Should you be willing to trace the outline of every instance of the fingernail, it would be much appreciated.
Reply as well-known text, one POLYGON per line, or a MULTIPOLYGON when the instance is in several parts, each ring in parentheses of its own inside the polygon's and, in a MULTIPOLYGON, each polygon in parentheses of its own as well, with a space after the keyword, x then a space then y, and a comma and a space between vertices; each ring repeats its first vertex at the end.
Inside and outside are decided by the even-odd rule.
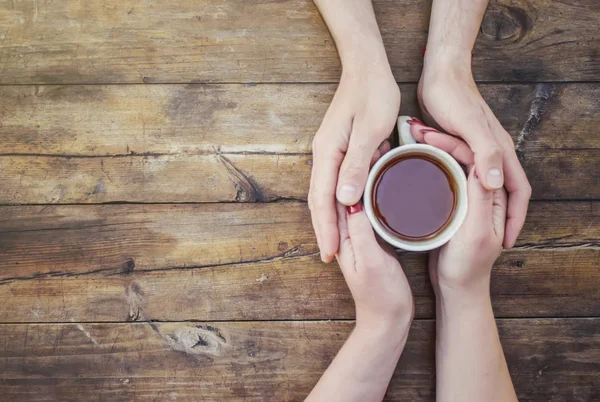
POLYGON ((499 169, 495 168, 488 170, 487 179, 487 181, 489 186, 495 189, 498 189, 503 187, 503 180, 502 173, 499 169))
POLYGON ((355 202, 357 193, 357 188, 353 185, 346 184, 339 187, 337 191, 337 199, 343 204, 347 204, 355 202))
POLYGON ((362 211, 363 209, 361 202, 351 206, 347 206, 347 211, 349 215, 351 215, 362 211))
POLYGON ((411 117, 411 119, 407 120, 407 123, 410 125, 414 124, 425 125, 424 123, 417 118, 415 117, 411 117))

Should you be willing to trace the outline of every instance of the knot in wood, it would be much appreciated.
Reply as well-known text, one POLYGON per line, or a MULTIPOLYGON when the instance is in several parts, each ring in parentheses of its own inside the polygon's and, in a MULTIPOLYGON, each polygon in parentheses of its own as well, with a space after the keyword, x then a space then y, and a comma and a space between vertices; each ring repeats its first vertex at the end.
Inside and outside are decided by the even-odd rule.
POLYGON ((203 326, 199 325, 194 327, 189 327, 177 329, 174 333, 165 336, 165 338, 171 348, 174 350, 186 353, 186 354, 203 355, 207 354, 217 356, 220 354, 222 345, 226 343, 226 339, 216 328, 209 326, 203 326))
POLYGON ((531 28, 531 21, 526 12, 521 8, 499 5, 491 5, 485 15, 481 27, 481 33, 483 38, 489 42, 513 43, 521 40, 531 28))

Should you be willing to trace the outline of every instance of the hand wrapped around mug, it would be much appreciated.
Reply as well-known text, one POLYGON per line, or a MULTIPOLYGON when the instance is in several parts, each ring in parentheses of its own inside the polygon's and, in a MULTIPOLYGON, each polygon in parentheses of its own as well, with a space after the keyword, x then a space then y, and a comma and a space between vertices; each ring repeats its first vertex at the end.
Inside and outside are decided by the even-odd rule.
POLYGON ((469 171, 467 187, 469 206, 466 219, 459 230, 447 244, 431 253, 429 265, 432 282, 437 295, 446 290, 450 291, 469 292, 480 290, 485 293, 489 292, 489 284, 492 265, 499 256, 501 251, 505 233, 508 199, 504 188, 490 191, 484 188, 474 167, 474 154, 466 143, 455 137, 430 128, 423 130, 421 126, 411 130, 413 137, 419 142, 424 142, 437 147, 449 153, 469 171))

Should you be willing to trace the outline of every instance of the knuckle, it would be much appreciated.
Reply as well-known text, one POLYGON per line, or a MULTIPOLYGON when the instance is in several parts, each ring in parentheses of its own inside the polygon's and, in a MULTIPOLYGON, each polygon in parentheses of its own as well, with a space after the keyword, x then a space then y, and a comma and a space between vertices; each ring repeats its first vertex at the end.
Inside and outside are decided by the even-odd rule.
POLYGON ((371 127, 371 131, 379 138, 384 138, 388 136, 391 132, 393 128, 393 124, 391 124, 383 119, 378 119, 377 121, 373 123, 371 127))
POLYGON ((504 144, 507 149, 511 149, 514 150, 515 146, 514 141, 510 135, 505 135, 503 141, 504 144))
POLYGON ((494 144, 489 147, 487 151, 487 155, 486 156, 491 159, 497 160, 498 159, 502 159, 503 153, 502 149, 496 144, 494 144))

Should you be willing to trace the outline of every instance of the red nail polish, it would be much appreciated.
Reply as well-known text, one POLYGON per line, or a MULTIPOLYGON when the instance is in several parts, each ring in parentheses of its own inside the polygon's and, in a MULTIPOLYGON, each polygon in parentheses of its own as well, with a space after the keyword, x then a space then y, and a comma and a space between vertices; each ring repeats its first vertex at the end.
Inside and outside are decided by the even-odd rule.
POLYGON ((426 46, 424 46, 422 50, 422 57, 424 57, 426 52, 426 46))
POLYGON ((416 124, 425 126, 425 124, 417 118, 415 117, 410 118, 412 119, 407 120, 407 122, 409 125, 416 124))
POLYGON ((363 210, 362 203, 358 203, 352 206, 347 206, 347 211, 349 215, 351 215, 362 211, 363 210))

